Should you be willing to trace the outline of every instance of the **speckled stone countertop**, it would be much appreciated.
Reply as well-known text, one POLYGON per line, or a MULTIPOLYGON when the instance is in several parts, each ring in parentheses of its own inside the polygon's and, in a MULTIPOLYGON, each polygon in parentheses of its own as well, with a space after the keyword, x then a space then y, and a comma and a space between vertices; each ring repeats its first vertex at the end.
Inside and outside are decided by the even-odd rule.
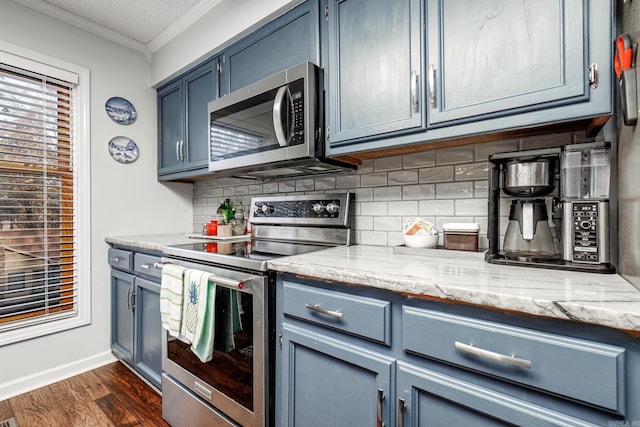
POLYGON ((145 250, 161 252, 165 246, 192 243, 199 240, 189 237, 188 236, 188 232, 182 233, 163 234, 151 235, 140 235, 113 237, 104 238, 106 242, 113 245, 123 246, 145 250))
POLYGON ((483 254, 437 249, 418 249, 413 253, 405 248, 399 248, 357 245, 348 247, 333 248, 306 254, 276 259, 268 262, 269 269, 320 279, 353 284, 370 286, 414 295, 472 304, 551 318, 566 319, 600 325, 629 331, 640 332, 640 291, 618 274, 598 274, 536 268, 496 265, 485 263, 483 254))

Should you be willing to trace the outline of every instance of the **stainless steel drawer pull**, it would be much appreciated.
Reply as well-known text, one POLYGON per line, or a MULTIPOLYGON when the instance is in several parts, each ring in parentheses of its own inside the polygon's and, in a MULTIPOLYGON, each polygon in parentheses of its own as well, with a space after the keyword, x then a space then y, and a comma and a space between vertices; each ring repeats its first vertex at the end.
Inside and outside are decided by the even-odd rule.
POLYGON ((466 344, 455 341, 454 345, 456 349, 476 356, 518 367, 526 369, 530 369, 532 365, 532 362, 528 360, 517 358, 513 356, 506 355, 475 347, 471 345, 466 344))
POLYGON ((116 262, 116 263, 124 260, 124 258, 116 256, 112 257, 109 257, 110 261, 115 262, 116 262))
POLYGON ((376 426, 379 427, 383 427, 384 425, 382 417, 383 417, 383 408, 384 392, 382 389, 378 389, 377 392, 377 407, 376 420, 377 418, 376 426))
POLYGON ((140 268, 147 270, 149 270, 152 266, 153 265, 147 264, 142 264, 141 263, 140 268))
POLYGON ((308 310, 338 319, 342 319, 343 315, 342 313, 325 309, 316 304, 317 305, 306 303, 305 306, 308 310))
POLYGON ((404 427, 405 407, 405 400, 400 398, 398 400, 398 404, 397 413, 398 411, 397 418, 397 426, 400 427, 404 427))

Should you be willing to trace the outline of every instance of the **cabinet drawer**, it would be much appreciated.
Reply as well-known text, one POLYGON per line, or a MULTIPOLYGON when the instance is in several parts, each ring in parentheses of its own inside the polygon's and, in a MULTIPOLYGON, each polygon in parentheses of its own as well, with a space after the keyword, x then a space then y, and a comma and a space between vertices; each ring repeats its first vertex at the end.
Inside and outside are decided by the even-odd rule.
POLYGON ((407 351, 441 360, 495 376, 624 413, 624 394, 625 348, 551 334, 427 310, 404 306, 402 311, 403 349, 407 351))
POLYGON ((160 262, 161 258, 158 256, 149 255, 136 253, 134 257, 134 272, 146 275, 160 279, 161 278, 162 268, 156 268, 155 264, 160 262))
POLYGON ((283 286, 283 311, 286 316, 321 325, 347 333, 385 344, 390 345, 391 313, 391 303, 387 301, 363 297, 340 292, 317 288, 284 281, 283 286))
POLYGON ((126 270, 132 270, 133 252, 125 250, 120 249, 110 248, 108 251, 108 263, 113 267, 126 270))

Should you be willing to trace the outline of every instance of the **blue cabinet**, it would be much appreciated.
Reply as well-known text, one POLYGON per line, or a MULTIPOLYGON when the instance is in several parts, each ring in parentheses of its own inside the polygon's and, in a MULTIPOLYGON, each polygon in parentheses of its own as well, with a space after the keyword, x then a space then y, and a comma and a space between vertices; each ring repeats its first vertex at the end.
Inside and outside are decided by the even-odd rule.
MULTIPOLYGON (((337 19, 330 27, 328 38, 329 124, 328 154, 335 156, 379 151, 388 155, 395 149, 413 146, 413 152, 428 148, 436 142, 442 147, 449 140, 486 141, 489 134, 527 135, 533 129, 545 126, 561 126, 568 130, 583 129, 592 134, 601 128, 613 112, 613 93, 612 56, 614 14, 612 0, 551 0, 514 2, 509 0, 481 0, 472 2, 455 0, 418 0, 411 13, 412 21, 424 16, 424 26, 417 37, 391 38, 389 42, 375 44, 374 29, 383 33, 390 30, 392 12, 384 11, 386 21, 376 17, 369 2, 355 0, 336 1, 337 19), (417 51, 416 66, 407 67, 398 56, 417 51), (406 73, 415 73, 419 78, 406 80, 406 73), (418 88, 419 95, 413 102, 413 86, 418 88), (415 111, 415 128, 411 123, 412 107, 415 111), (348 8, 355 1, 359 14, 348 8), (399 104, 396 114, 386 109, 399 104), (400 86, 389 84, 410 81, 400 86)), ((404 25, 405 32, 414 25, 404 25)), ((388 5, 402 2, 383 2, 388 5)))
POLYGON ((111 273, 111 346, 113 354, 119 359, 133 367, 135 371, 159 389, 161 388, 161 380, 162 330, 160 314, 160 283, 161 269, 154 265, 161 260, 159 255, 145 254, 121 249, 111 248, 109 252, 109 262, 112 268, 111 273))
POLYGON ((280 426, 329 427, 339 426, 366 427, 377 425, 390 425, 390 397, 392 390, 392 380, 395 363, 393 359, 351 344, 345 340, 335 340, 331 338, 285 322, 282 326, 282 372, 281 411, 280 426))
POLYGON ((134 315, 132 307, 134 295, 134 275, 112 269, 111 277, 112 312, 111 319, 111 342, 112 350, 117 357, 130 364, 133 364, 134 341, 134 315))
POLYGON ((422 0, 332 0, 328 2, 327 59, 323 63, 327 77, 327 117, 328 127, 326 132, 328 144, 333 148, 376 137, 389 137, 395 134, 421 131, 425 128, 423 55, 424 41, 422 0))
POLYGON ((208 172, 208 120, 207 103, 219 96, 219 69, 221 58, 216 57, 193 70, 176 80, 157 90, 158 105, 158 180, 182 179, 201 175, 208 172))
POLYGON ((319 23, 320 18, 318 0, 308 0, 238 41, 225 50, 225 72, 223 73, 225 85, 229 92, 236 90, 259 80, 306 61, 320 64, 319 23))
POLYGON ((353 426, 388 425, 405 427, 455 425, 501 426, 505 425, 592 426, 622 423, 640 418, 637 396, 640 391, 640 340, 619 331, 575 323, 515 316, 479 308, 424 300, 379 289, 306 279, 287 274, 279 274, 276 319, 280 343, 276 352, 276 421, 281 426, 353 426), (377 326, 382 318, 390 334, 377 326))
MULTIPOLYGON (((607 21, 610 9, 593 4, 591 12, 601 17, 597 26, 589 26, 589 3, 582 0, 539 0, 522 2, 485 0, 466 2, 446 0, 428 0, 428 12, 429 126, 435 126, 485 118, 491 118, 579 103, 588 103, 591 97, 607 88, 591 89, 589 82, 589 68, 597 51, 589 51, 590 34, 596 46, 610 42, 610 33, 607 21)), ((610 113, 610 105, 593 102, 593 114, 610 113)), ((606 68, 609 64, 601 59, 600 67, 606 68)), ((607 5, 607 1, 599 1, 599 5, 607 5)))

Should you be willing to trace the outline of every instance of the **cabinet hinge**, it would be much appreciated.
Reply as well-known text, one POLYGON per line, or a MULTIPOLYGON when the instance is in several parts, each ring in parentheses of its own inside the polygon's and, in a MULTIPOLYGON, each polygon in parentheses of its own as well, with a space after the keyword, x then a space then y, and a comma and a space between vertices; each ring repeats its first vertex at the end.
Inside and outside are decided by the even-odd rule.
POLYGON ((599 83, 599 79, 598 64, 596 63, 592 63, 589 68, 589 79, 590 87, 594 89, 598 87, 599 83))
POLYGON ((324 9, 324 11, 325 19, 328 20, 329 12, 329 8, 328 4, 325 4, 324 9))
POLYGON ((283 343, 283 339, 282 332, 281 330, 278 335, 278 337, 279 347, 282 348, 283 343))

